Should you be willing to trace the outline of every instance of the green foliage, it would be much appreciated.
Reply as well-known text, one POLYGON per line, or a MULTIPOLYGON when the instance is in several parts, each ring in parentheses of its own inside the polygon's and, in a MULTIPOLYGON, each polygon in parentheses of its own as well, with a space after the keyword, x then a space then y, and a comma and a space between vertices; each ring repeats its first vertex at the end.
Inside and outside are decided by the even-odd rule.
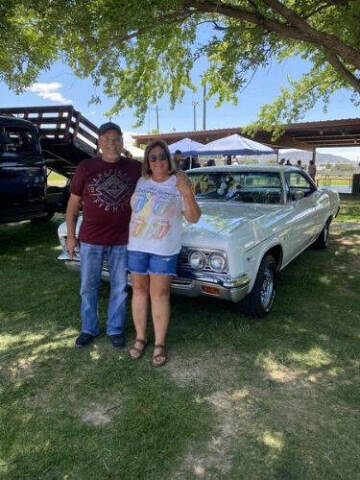
MULTIPOLYGON (((295 55, 310 60, 313 68, 299 80, 289 79, 289 86, 283 86, 279 97, 271 104, 262 106, 258 120, 248 131, 261 127, 271 129, 276 125, 297 120, 320 99, 327 103, 331 94, 342 88, 353 89, 353 103, 359 103, 360 80, 357 75, 360 67, 360 52, 358 48, 360 36, 360 1, 276 0, 142 0, 138 1, 92 0, 68 0, 46 1, 4 0, 0 5, 0 78, 16 91, 21 92, 35 81, 40 71, 49 68, 56 59, 63 58, 80 78, 91 77, 95 86, 103 87, 104 93, 115 100, 109 114, 115 114, 125 107, 135 107, 138 123, 142 124, 147 109, 164 95, 169 96, 171 107, 182 100, 187 89, 195 89, 191 77, 193 66, 200 57, 206 57, 207 65, 202 78, 208 85, 208 97, 215 96, 217 106, 226 100, 236 103, 238 94, 246 85, 258 68, 266 66, 274 58, 279 62, 295 55)), ((90 101, 98 102, 100 97, 94 96, 90 101)), ((281 131, 277 127, 274 136, 281 131)))

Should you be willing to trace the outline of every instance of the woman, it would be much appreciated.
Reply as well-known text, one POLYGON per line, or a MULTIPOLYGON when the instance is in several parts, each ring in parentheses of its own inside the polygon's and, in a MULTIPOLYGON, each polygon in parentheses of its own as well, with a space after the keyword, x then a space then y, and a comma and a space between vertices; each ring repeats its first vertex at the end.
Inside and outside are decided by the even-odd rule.
POLYGON ((182 215, 187 221, 196 223, 200 217, 201 211, 194 197, 190 181, 184 173, 180 172, 176 173, 176 168, 171 158, 169 150, 165 142, 158 140, 148 144, 145 152, 142 173, 131 200, 132 212, 128 248, 128 269, 131 273, 132 288, 133 292, 132 301, 132 312, 136 333, 136 340, 129 352, 130 358, 139 359, 142 355, 147 343, 146 332, 146 327, 149 304, 150 299, 155 336, 155 343, 152 361, 153 366, 158 367, 164 365, 167 361, 165 342, 170 316, 170 289, 171 277, 176 274, 177 260, 181 247, 182 215))

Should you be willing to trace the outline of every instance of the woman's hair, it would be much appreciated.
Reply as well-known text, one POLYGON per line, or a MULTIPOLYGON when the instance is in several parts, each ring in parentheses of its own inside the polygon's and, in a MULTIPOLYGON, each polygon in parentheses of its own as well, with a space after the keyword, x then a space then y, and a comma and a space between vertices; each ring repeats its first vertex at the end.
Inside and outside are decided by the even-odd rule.
POLYGON ((166 143, 162 140, 156 140, 149 143, 145 149, 143 165, 142 166, 142 174, 145 178, 151 176, 151 170, 149 160, 149 154, 154 147, 158 146, 162 148, 165 153, 167 157, 169 174, 171 175, 176 173, 176 168, 171 156, 169 149, 166 143))

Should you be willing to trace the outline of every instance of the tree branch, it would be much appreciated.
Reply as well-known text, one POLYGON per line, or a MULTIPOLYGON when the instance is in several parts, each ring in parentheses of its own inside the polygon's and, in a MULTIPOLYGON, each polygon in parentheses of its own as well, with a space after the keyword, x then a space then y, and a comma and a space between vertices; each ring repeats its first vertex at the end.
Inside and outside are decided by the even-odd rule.
POLYGON ((328 53, 327 56, 329 62, 337 72, 339 72, 348 82, 356 91, 360 93, 360 79, 357 78, 351 71, 347 69, 337 56, 331 53, 328 53))
POLYGON ((264 4, 283 16, 289 23, 305 33, 307 37, 310 37, 310 42, 320 47, 322 46, 355 67, 360 69, 360 52, 354 48, 346 44, 338 37, 334 35, 319 31, 310 26, 301 16, 278 0, 262 0, 264 4))

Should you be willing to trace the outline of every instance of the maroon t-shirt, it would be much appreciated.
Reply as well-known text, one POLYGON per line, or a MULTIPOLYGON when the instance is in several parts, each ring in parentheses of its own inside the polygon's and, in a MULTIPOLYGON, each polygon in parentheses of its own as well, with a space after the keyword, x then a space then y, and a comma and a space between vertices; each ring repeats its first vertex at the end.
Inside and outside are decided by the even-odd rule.
POLYGON ((128 241, 128 230, 131 214, 130 199, 135 188, 137 181, 141 175, 141 163, 135 160, 123 158, 114 163, 106 162, 98 157, 82 161, 78 166, 71 183, 71 193, 81 197, 83 204, 83 220, 80 230, 80 240, 87 243, 98 245, 126 245, 128 241))

